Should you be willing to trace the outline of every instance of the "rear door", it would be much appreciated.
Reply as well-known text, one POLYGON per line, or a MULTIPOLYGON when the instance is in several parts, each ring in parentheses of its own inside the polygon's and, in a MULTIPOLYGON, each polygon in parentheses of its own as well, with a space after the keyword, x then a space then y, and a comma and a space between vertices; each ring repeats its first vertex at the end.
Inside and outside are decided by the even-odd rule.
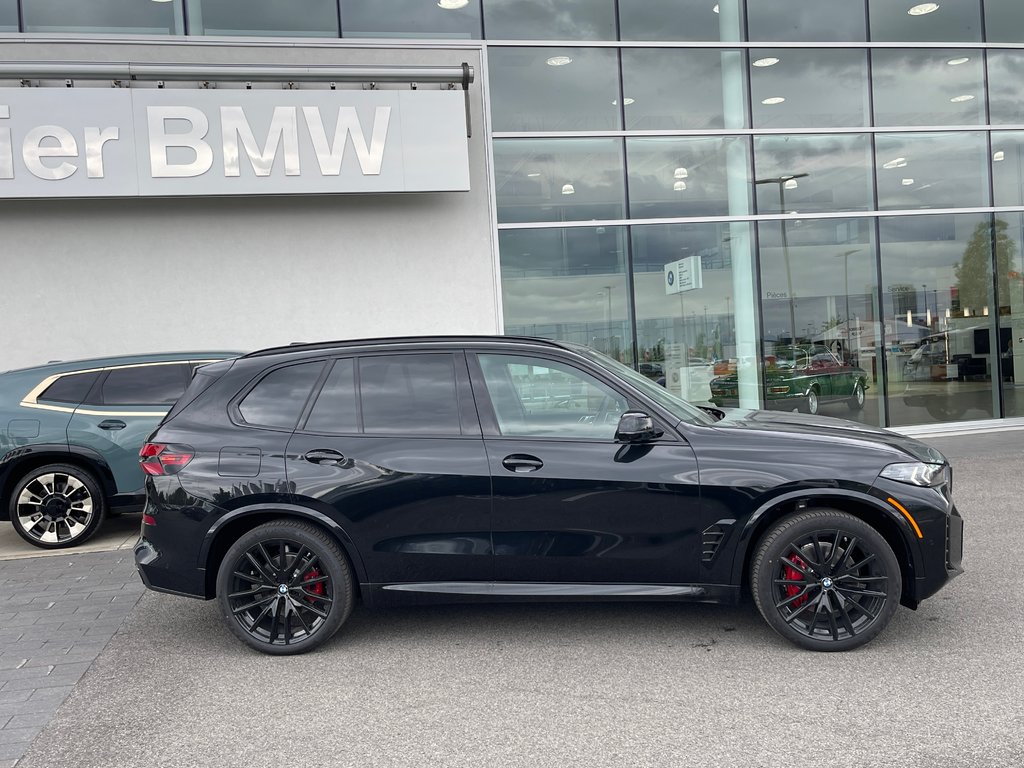
POLYGON ((463 353, 430 351, 355 356, 336 359, 319 392, 289 442, 286 454, 287 478, 298 503, 319 510, 337 520, 354 541, 371 583, 404 584, 407 589, 474 591, 465 582, 475 582, 480 590, 492 577, 490 519, 491 494, 489 472, 463 353), (463 582, 447 587, 436 583, 463 582))

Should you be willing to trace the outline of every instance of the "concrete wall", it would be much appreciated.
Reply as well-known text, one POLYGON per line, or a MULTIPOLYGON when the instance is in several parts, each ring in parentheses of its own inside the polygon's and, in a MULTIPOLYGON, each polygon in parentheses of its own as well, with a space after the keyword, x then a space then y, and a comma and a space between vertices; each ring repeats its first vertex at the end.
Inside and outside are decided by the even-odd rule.
POLYGON ((423 333, 494 333, 500 329, 500 310, 482 90, 481 53, 478 47, 415 47, 396 49, 328 41, 258 45, 241 41, 123 42, 19 41, 0 45, 1 59, 32 61, 124 61, 160 63, 457 65, 466 60, 477 72, 471 89, 472 135, 469 140, 471 191, 466 193, 174 199, 28 200, 0 202, 0 370, 43 362, 110 354, 189 349, 250 349, 296 341, 423 333))

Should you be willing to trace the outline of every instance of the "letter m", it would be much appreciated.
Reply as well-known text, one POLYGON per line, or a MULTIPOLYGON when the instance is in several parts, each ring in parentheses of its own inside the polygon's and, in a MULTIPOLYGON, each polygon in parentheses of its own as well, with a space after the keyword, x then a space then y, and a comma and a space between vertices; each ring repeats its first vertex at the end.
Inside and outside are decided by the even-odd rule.
POLYGON ((225 177, 240 176, 240 142, 251 163, 255 175, 265 177, 271 174, 278 149, 283 143, 285 176, 300 176, 300 169, 296 107, 275 107, 266 142, 262 148, 258 146, 244 111, 240 106, 220 106, 225 177))

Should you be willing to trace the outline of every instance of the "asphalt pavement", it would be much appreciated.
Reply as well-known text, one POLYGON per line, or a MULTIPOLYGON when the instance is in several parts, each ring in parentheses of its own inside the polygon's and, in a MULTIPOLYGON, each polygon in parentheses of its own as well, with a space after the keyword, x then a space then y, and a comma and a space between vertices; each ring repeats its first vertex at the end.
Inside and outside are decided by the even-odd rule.
MULTIPOLYGON (((1018 768, 1024 764, 1024 607, 1017 586, 1024 548, 1024 431, 989 431, 979 434, 924 439, 954 460, 954 497, 965 519, 965 573, 915 611, 900 609, 883 635, 855 653, 815 654, 798 650, 771 632, 750 603, 738 607, 668 604, 479 605, 380 611, 357 610, 340 633, 319 652, 292 658, 270 658, 244 648, 223 626, 213 604, 147 592, 138 598, 93 660, 83 662, 75 683, 61 686, 63 703, 38 719, 37 732, 8 763, 23 768, 55 767, 332 765, 345 766, 838 766, 974 766, 1018 768)), ((67 568, 67 583, 108 580, 127 601, 133 593, 131 558, 116 552, 0 562, 0 583, 9 599, 18 593, 18 577, 34 584, 45 573, 61 588, 54 566, 66 559, 97 575, 67 568)), ((6 684, 0 688, 0 751, 20 701, 5 702, 6 684)), ((6 648, 0 654, 0 681, 9 655, 6 648)), ((77 599, 96 601, 96 588, 77 599)))

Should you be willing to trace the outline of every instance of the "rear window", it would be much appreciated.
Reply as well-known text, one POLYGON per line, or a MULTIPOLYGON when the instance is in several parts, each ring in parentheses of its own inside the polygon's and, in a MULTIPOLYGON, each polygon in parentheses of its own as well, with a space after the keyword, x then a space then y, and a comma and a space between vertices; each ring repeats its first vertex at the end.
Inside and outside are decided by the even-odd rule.
POLYGON ((69 374, 61 377, 53 382, 37 399, 59 402, 79 404, 84 400, 90 389, 100 375, 100 371, 92 371, 83 373, 69 374))
POLYGON ((275 369, 262 378, 239 403, 238 410, 245 422, 253 425, 293 429, 324 366, 323 360, 275 369))
POLYGON ((417 354, 360 358, 359 363, 360 393, 364 431, 368 434, 407 434, 460 435, 461 431, 453 358, 446 354, 417 354))

